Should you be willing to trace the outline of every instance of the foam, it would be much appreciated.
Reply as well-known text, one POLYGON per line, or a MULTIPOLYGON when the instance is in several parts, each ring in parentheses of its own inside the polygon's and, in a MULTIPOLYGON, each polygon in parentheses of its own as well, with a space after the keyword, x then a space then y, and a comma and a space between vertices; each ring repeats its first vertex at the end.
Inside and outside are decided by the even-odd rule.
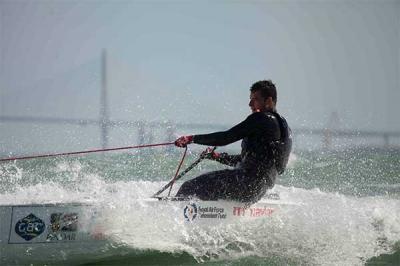
MULTIPOLYGON (((14 187, 0 194, 0 205, 37 203, 72 202, 90 202, 100 208, 105 226, 105 233, 114 243, 115 247, 127 247, 140 250, 149 249, 176 253, 187 252, 200 261, 239 258, 247 256, 268 257, 276 256, 290 259, 307 265, 362 265, 368 258, 391 251, 396 242, 400 240, 400 200, 386 196, 357 197, 347 196, 337 193, 327 193, 317 189, 308 190, 294 187, 285 187, 277 185, 274 189, 283 200, 301 203, 299 207, 281 211, 271 218, 243 221, 239 223, 212 227, 190 227, 179 217, 173 220, 168 218, 168 209, 154 205, 150 207, 138 199, 148 198, 166 182, 142 181, 119 181, 115 180, 106 182, 102 176, 79 162, 60 162, 49 170, 57 175, 53 181, 43 181, 36 184, 21 185, 22 178, 29 174, 16 165, 1 168, 1 175, 10 178, 6 183, 14 187)), ((179 183, 173 189, 179 188, 179 183)))

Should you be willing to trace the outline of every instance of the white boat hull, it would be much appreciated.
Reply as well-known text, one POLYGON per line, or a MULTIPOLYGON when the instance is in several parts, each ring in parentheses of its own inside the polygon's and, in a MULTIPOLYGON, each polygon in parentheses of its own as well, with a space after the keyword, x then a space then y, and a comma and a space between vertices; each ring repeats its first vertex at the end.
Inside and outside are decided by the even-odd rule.
MULTIPOLYGON (((0 264, 15 265, 41 261, 45 262, 62 261, 71 263, 75 260, 81 263, 87 259, 88 261, 110 255, 110 252, 104 252, 106 246, 115 241, 113 237, 114 231, 108 229, 108 227, 118 228, 114 218, 116 207, 108 208, 104 205, 75 203, 59 203, 55 204, 33 204, 0 206, 0 264)), ((130 215, 138 219, 132 219, 132 234, 136 235, 138 240, 142 238, 151 237, 152 226, 159 226, 155 221, 162 221, 163 226, 183 226, 183 228, 197 226, 219 226, 239 221, 263 218, 268 219, 285 209, 296 205, 278 200, 268 200, 259 202, 248 207, 241 203, 224 201, 160 201, 156 199, 136 200, 129 211, 130 215), (145 217, 153 217, 147 221, 143 223, 145 217)))

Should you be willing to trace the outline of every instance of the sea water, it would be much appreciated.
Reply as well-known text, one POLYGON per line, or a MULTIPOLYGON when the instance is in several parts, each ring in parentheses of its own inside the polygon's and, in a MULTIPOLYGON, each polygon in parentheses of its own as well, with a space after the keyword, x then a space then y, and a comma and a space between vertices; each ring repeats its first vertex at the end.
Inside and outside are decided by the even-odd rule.
MULTIPOLYGON (((298 203, 297 207, 284 210, 271 217, 242 221, 238 223, 209 226, 187 226, 182 219, 166 219, 168 210, 161 205, 154 204, 150 206, 139 201, 149 197, 165 184, 174 175, 181 154, 154 149, 143 152, 107 154, 94 156, 77 156, 2 163, 0 167, 0 205, 42 203, 57 203, 76 202, 96 204, 102 208, 103 233, 107 240, 100 250, 101 256, 84 256, 80 259, 69 260, 68 253, 45 262, 36 260, 35 255, 28 258, 27 265, 193 265, 201 263, 207 265, 392 265, 400 265, 400 152, 395 150, 360 149, 336 152, 299 152, 292 154, 288 170, 279 178, 273 191, 286 201, 298 203)), ((182 182, 203 172, 224 168, 215 162, 204 161, 178 182, 173 189, 173 194, 182 182)), ((196 159, 199 154, 192 152, 185 160, 184 168, 196 159)))

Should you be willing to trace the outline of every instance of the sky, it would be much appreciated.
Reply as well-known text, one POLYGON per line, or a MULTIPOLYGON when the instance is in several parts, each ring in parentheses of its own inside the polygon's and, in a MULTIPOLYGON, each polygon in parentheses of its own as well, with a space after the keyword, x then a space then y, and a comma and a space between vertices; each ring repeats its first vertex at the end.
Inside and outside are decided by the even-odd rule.
MULTIPOLYGON (((338 114, 337 127, 345 129, 383 131, 400 131, 400 104, 400 1, 381 0, 371 1, 169 1, 96 1, 0 0, 0 115, 61 117, 72 118, 99 118, 101 79, 101 52, 107 50, 109 109, 111 119, 134 121, 173 121, 233 125, 243 120, 249 113, 248 103, 250 86, 258 80, 271 79, 278 88, 278 111, 285 116, 293 128, 307 127, 314 128, 325 128, 333 112, 338 114)), ((65 135, 63 130, 41 125, 19 125, 0 122, 0 151, 6 152, 27 147, 33 149, 50 141, 48 135, 65 135), (30 140, 30 144, 23 144, 26 139, 30 140)), ((76 135, 79 130, 70 128, 70 135, 76 135)), ((91 133, 85 132, 85 136, 90 138, 91 133)), ((51 141, 60 142, 60 137, 51 141)))

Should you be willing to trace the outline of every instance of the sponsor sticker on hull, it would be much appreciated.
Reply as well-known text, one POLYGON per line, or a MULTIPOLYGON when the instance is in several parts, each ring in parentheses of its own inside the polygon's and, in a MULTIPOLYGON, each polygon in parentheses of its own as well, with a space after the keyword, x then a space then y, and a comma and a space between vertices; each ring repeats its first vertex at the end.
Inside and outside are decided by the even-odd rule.
POLYGON ((194 203, 188 203, 184 208, 184 217, 186 221, 190 221, 190 222, 196 219, 226 219, 227 215, 225 211, 225 208, 218 206, 212 206, 202 205, 194 203))
POLYGON ((197 216, 197 205, 194 203, 190 203, 184 207, 184 217, 186 221, 190 221, 190 222, 194 220, 197 216))
POLYGON ((52 213, 50 216, 50 224, 48 227, 48 233, 45 241, 72 241, 76 240, 76 233, 78 229, 78 213, 52 213))
POLYGON ((44 232, 45 228, 45 223, 33 213, 30 213, 30 214, 23 218, 17 221, 14 228, 16 234, 26 241, 29 241, 39 236, 44 232))
POLYGON ((242 216, 252 217, 256 217, 271 216, 275 210, 274 208, 263 206, 265 207, 247 207, 249 208, 241 207, 233 207, 233 216, 237 216, 244 217, 242 216))
MULTIPOLYGON (((79 241, 98 240, 91 235, 92 226, 86 221, 90 221, 94 218, 92 213, 91 213, 80 206, 59 206, 61 207, 51 206, 26 205, 24 206, 13 206, 12 211, 11 226, 9 232, 8 244, 50 243, 54 243, 79 241), (86 217, 85 230, 81 229, 82 223, 82 217, 86 217)), ((99 231, 96 231, 96 235, 98 235, 99 231)))

